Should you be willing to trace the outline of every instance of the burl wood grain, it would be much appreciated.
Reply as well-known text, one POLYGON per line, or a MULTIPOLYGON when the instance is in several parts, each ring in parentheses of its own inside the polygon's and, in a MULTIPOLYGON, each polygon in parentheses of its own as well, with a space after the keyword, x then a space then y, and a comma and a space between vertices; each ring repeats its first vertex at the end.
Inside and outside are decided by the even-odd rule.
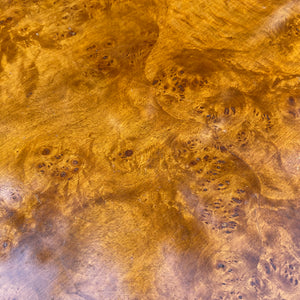
POLYGON ((182 300, 237 299, 300 300, 300 169, 300 0, 81 0, 1 0, 0 6, 0 299, 11 300, 174 299, 182 300))

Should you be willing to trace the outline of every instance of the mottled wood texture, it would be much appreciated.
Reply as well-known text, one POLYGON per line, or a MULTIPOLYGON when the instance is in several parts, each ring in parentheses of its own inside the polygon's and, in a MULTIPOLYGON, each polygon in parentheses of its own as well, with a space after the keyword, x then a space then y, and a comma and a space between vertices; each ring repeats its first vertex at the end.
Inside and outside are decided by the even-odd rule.
POLYGON ((208 299, 300 299, 300 210, 299 206, 300 152, 300 0, 160 0, 1 0, 0 5, 0 239, 0 299, 56 299, 66 300, 95 299, 208 299))

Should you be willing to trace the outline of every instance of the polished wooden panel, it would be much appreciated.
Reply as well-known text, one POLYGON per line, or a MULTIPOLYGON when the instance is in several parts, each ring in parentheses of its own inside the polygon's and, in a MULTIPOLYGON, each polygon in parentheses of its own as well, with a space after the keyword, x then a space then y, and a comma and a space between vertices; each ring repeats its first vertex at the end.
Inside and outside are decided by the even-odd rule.
POLYGON ((300 210, 299 206, 300 152, 300 0, 41 0, 1 0, 0 6, 0 299, 87 299, 300 299, 300 210))

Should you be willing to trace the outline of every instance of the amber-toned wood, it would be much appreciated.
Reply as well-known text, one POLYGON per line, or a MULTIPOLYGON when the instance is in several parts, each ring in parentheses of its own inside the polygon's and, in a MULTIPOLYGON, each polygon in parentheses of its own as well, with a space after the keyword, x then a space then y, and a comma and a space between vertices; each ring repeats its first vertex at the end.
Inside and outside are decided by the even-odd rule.
POLYGON ((300 0, 134 0, 1 0, 0 6, 0 300, 67 299, 176 299, 180 300, 239 299, 300 299, 300 210, 299 206, 300 150, 300 0))

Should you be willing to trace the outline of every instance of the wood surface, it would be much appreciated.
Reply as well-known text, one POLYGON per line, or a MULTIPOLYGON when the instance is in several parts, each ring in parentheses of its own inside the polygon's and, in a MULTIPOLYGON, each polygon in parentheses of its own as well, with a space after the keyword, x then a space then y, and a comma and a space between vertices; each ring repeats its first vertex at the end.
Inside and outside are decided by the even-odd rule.
POLYGON ((0 300, 29 300, 168 299, 183 300, 237 299, 300 300, 300 169, 300 0, 12 0, 1 0, 0 5, 0 300))

